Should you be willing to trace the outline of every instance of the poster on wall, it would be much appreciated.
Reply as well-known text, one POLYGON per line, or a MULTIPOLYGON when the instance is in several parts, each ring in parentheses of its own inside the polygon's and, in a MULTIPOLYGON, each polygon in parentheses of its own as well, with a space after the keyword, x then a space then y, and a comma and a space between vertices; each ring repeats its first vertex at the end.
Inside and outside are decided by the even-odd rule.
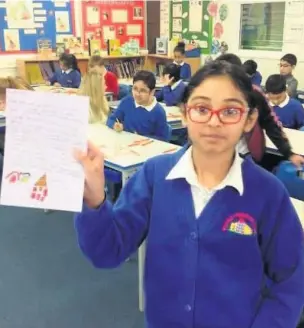
POLYGON ((31 0, 7 0, 6 3, 7 20, 8 28, 11 29, 25 28, 27 29, 34 28, 34 20, 33 1, 31 0))
POLYGON ((170 32, 170 0, 162 0, 160 3, 160 36, 169 38, 170 32))
POLYGON ((304 13, 304 1, 302 0, 289 0, 291 1, 286 1, 285 8, 285 14, 289 16, 302 16, 304 13))
POLYGON ((55 12, 56 26, 56 31, 62 33, 68 33, 70 30, 70 26, 69 15, 68 11, 57 11, 55 12))
POLYGON ((189 31, 192 32, 200 32, 202 31, 203 19, 203 12, 202 1, 192 1, 190 0, 189 5, 189 31))
MULTIPOLYGON (((138 1, 116 1, 112 2, 106 1, 95 1, 94 3, 85 1, 81 2, 83 22, 82 27, 83 28, 82 35, 86 41, 87 36, 91 36, 93 39, 97 39, 101 41, 102 48, 106 48, 107 44, 106 41, 110 39, 119 39, 121 46, 135 37, 139 39, 140 47, 145 47, 145 2, 142 0, 138 1)), ((87 42, 85 41, 85 46, 87 46, 87 42)))
POLYGON ((6 30, 3 30, 4 38, 4 45, 5 51, 19 51, 20 49, 19 30, 15 29, 17 30, 4 29, 6 30))
POLYGON ((96 6, 88 6, 86 10, 87 10, 86 15, 88 19, 87 22, 89 26, 99 26, 100 24, 100 12, 98 7, 96 6))

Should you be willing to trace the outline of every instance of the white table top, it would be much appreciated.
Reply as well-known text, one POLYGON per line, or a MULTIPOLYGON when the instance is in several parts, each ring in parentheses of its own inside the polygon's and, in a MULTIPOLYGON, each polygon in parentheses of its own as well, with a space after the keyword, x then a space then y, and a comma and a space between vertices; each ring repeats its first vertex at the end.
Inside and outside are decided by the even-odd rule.
POLYGON ((290 198, 294 206, 299 217, 303 227, 304 229, 304 202, 293 198, 290 198))
POLYGON ((100 124, 93 124, 89 126, 89 139, 101 149, 105 156, 105 161, 108 166, 121 171, 142 165, 147 159, 166 153, 173 153, 180 149, 181 147, 173 145, 172 144, 126 132, 125 131, 118 133, 104 125, 100 124), (138 142, 138 145, 133 143, 138 142), (142 144, 139 143, 141 140, 142 144))
MULTIPOLYGON (((304 155, 304 132, 302 131, 284 128, 284 131, 286 134, 292 147, 293 152, 302 155, 304 155)), ((276 146, 272 143, 268 137, 266 135, 266 147, 273 150, 277 150, 276 146)))

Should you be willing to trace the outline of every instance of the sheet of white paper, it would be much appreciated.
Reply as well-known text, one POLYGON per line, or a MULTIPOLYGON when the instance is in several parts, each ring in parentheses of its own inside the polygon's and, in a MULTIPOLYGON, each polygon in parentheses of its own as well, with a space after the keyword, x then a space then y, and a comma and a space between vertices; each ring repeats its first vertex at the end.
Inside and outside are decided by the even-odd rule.
POLYGON ((173 32, 182 32, 182 19, 173 19, 173 23, 172 26, 173 24, 172 28, 173 32))
POLYGON ((194 0, 190 0, 189 3, 189 31, 192 32, 202 32, 203 16, 203 1, 194 0))
POLYGON ((129 36, 135 36, 140 35, 142 34, 141 25, 133 24, 128 24, 127 27, 127 33, 125 33, 129 36))
POLYGON ((291 23, 286 22, 284 25, 284 41, 287 42, 294 43, 298 43, 302 42, 303 38, 304 26, 303 24, 296 24, 289 22, 291 23))
POLYGON ((85 150, 87 141, 88 127, 89 98, 80 96, 43 92, 8 89, 7 93, 6 110, 6 126, 5 153, 1 196, 0 203, 6 205, 51 209, 58 210, 81 211, 84 186, 84 177, 83 170, 73 157, 73 150, 77 148, 85 150))
POLYGON ((70 32, 70 27, 69 12, 67 11, 57 11, 55 12, 56 26, 56 31, 62 33, 70 32))
POLYGON ((111 40, 116 38, 116 34, 115 27, 111 26, 103 26, 103 39, 106 40, 111 40))
POLYGON ((4 29, 3 32, 4 36, 4 40, 5 50, 8 51, 18 51, 20 50, 20 46, 19 31, 18 29, 14 30, 15 29, 9 30, 11 29, 4 29))
POLYGON ((100 23, 100 14, 99 7, 95 6, 90 6, 86 8, 86 12, 87 24, 90 25, 99 25, 100 23))
POLYGON ((169 22, 170 18, 170 0, 162 0, 160 3, 160 36, 163 37, 168 37, 169 39, 170 30, 170 26, 169 22))
POLYGON ((126 10, 122 10, 114 9, 116 10, 112 10, 112 22, 115 23, 127 23, 128 21, 128 11, 126 10))
POLYGON ((6 3, 8 28, 10 29, 17 28, 15 29, 21 28, 25 28, 30 29, 34 27, 33 12, 33 1, 31 0, 7 0, 6 3))
POLYGON ((182 4, 174 4, 173 7, 173 15, 174 19, 175 17, 177 18, 182 17, 182 4))
POLYGON ((302 0, 288 0, 290 1, 286 1, 285 7, 286 5, 285 13, 286 15, 291 16, 302 16, 304 12, 304 1, 302 0))

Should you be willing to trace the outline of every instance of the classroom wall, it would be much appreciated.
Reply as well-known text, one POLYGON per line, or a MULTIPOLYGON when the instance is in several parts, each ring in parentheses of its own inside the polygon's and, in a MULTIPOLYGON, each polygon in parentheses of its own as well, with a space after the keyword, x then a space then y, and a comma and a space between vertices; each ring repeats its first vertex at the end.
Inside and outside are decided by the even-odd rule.
MULTIPOLYGON (((304 55, 303 51, 304 47, 304 39, 300 42, 284 42, 283 48, 282 52, 265 51, 239 50, 240 13, 241 11, 241 3, 274 2, 287 2, 289 1, 271 0, 264 1, 256 0, 252 1, 246 0, 236 0, 232 1, 227 0, 225 1, 218 1, 219 5, 223 4, 227 4, 229 13, 225 21, 222 22, 224 30, 224 32, 219 41, 226 41, 229 47, 229 51, 239 55, 244 61, 248 59, 253 59, 257 61, 261 72, 263 76, 263 81, 264 83, 270 74, 278 73, 279 71, 278 63, 280 58, 286 53, 290 52, 295 54, 298 58, 298 65, 295 72, 295 76, 299 81, 299 88, 304 89, 304 55)), ((290 24, 303 26, 303 12, 302 16, 289 16, 285 13, 284 33, 288 33, 288 28, 290 24)))
MULTIPOLYGON (((218 5, 225 4, 228 6, 228 16, 222 23, 224 29, 220 41, 226 41, 229 47, 229 51, 238 54, 243 60, 254 59, 258 62, 259 68, 265 80, 268 75, 278 72, 278 62, 282 55, 287 52, 293 52, 298 58, 299 62, 295 74, 299 82, 300 89, 304 89, 304 53, 300 50, 304 48, 304 43, 284 43, 283 52, 252 51, 239 50, 240 11, 241 7, 241 3, 266 2, 259 0, 233 0, 218 0, 218 5)), ((23 54, 21 55, 0 55, 0 76, 16 75, 16 67, 15 63, 16 59, 21 57, 32 56, 23 54)), ((81 32, 82 28, 81 23, 81 1, 75 1, 76 36, 81 36, 81 32)), ((294 25, 298 23, 302 26, 302 17, 291 17, 285 16, 285 28, 291 21, 294 25)), ((165 35, 169 29, 166 24, 168 21, 167 13, 163 20, 161 16, 161 34, 165 35)), ((168 7, 169 0, 162 0, 162 6, 168 7)), ((289 2, 286 0, 267 0, 267 2, 278 2, 276 1, 289 2)), ((214 19, 214 23, 215 25, 218 19, 214 19)), ((162 7, 161 12, 165 9, 162 7)))
MULTIPOLYGON (((0 55, 0 77, 12 76, 16 76, 16 59, 25 58, 30 58, 34 55, 32 54, 23 54, 19 55, 0 55)), ((82 28, 81 23, 81 1, 76 1, 74 2, 75 14, 75 28, 76 36, 81 36, 81 32, 82 28)))

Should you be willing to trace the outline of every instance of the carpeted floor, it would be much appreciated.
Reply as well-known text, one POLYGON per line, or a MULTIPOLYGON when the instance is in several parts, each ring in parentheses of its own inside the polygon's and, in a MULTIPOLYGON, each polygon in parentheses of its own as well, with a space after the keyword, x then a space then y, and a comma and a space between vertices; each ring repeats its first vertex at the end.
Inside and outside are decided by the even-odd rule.
POLYGON ((138 310, 137 260, 132 260, 116 270, 97 270, 84 258, 77 246, 73 224, 73 218, 71 213, 55 212, 48 214, 38 210, 15 208, 0 206, 0 261, 1 265, 0 280, 0 328, 7 328, 143 328, 143 316, 138 310))

